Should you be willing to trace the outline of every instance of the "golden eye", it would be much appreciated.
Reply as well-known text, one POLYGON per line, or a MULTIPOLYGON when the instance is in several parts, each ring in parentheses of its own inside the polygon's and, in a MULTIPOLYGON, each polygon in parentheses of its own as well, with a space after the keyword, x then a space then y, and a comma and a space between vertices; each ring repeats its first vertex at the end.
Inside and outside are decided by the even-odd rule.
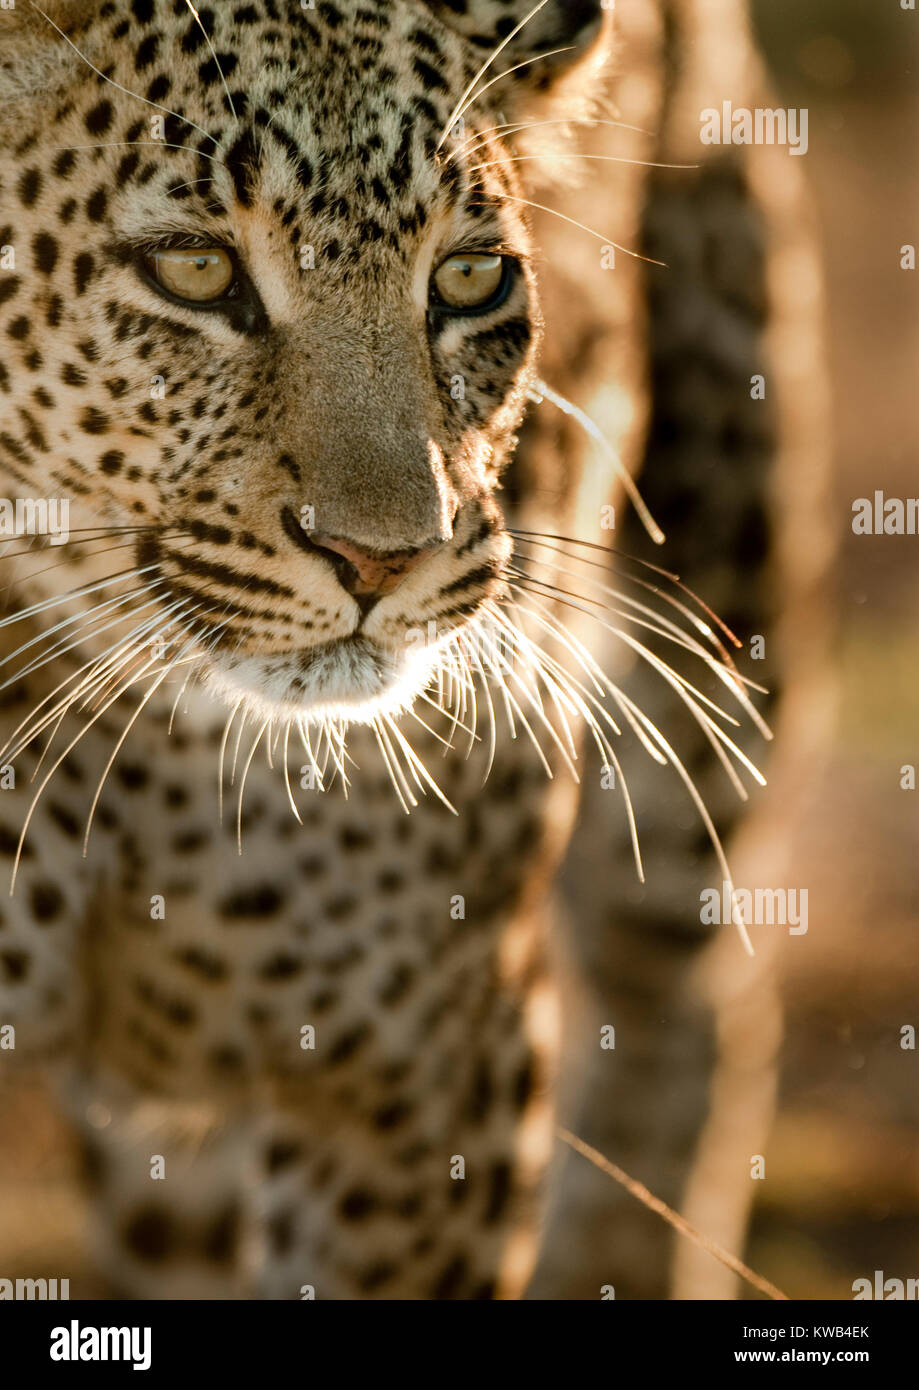
POLYGON ((178 248, 155 252, 148 259, 148 269, 155 280, 165 290, 178 298, 195 303, 206 303, 217 300, 225 296, 235 278, 234 264, 228 252, 220 248, 178 248))
POLYGON ((434 285, 441 304, 459 311, 479 309, 498 299, 500 292, 506 281, 507 268, 504 256, 491 254, 465 253, 452 256, 442 263, 434 275, 434 285))

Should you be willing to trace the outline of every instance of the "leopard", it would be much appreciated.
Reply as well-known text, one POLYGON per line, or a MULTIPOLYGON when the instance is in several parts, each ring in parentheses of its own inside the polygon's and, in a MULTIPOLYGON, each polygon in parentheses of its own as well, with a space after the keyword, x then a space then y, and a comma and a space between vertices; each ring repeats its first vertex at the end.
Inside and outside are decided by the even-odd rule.
MULTIPOLYGON (((6 532, 12 576, 3 633, 1 851, 12 887, 0 915, 0 1023, 15 1040, 3 1061, 46 1069, 81 1142, 96 1261, 109 1296, 145 1299, 514 1299, 538 1289, 549 1176, 555 1161, 562 1017, 553 907, 562 883, 574 917, 603 917, 607 958, 635 960, 635 910, 623 911, 622 878, 641 855, 616 741, 625 731, 654 768, 673 768, 700 819, 687 834, 697 860, 720 849, 732 815, 709 813, 693 787, 705 759, 693 745, 687 763, 606 665, 609 633, 637 615, 666 643, 674 630, 638 605, 669 586, 666 614, 702 611, 681 580, 711 567, 683 489, 667 528, 691 532, 680 581, 639 555, 612 565, 602 526, 626 505, 655 532, 631 479, 656 409, 637 342, 643 275, 661 263, 645 227, 644 248, 598 236, 616 269, 601 316, 561 238, 582 224, 567 193, 581 161, 576 132, 627 128, 600 96, 624 27, 637 69, 683 25, 687 52, 698 4, 611 5, 589 0, 226 0, 20 0, 0 12, 0 467, 10 502, 42 499, 58 533, 6 532), (593 749, 604 775, 578 774, 593 749)), ((776 425, 743 394, 724 448, 753 458, 723 505, 750 590, 715 593, 745 632, 770 560, 768 504, 776 425)), ((677 640, 756 725, 759 716, 717 630, 697 616, 677 640)), ((679 678, 632 635, 626 644, 685 717, 710 756, 713 723, 679 678)), ((703 1100, 679 1120, 671 1182, 683 1183, 711 1102, 712 1049, 702 1046, 703 1100)), ((763 252, 754 227, 740 298, 756 364, 764 323, 763 252)), ((672 981, 704 935, 681 938, 651 890, 657 968, 672 981)), ((653 161, 620 156, 608 187, 652 208, 673 197, 671 183, 649 192, 653 161)), ((745 173, 731 160, 708 168, 696 199, 754 204, 745 173)), ((642 1236, 629 1258, 660 1297, 673 1254, 642 1236)), ((716 486, 710 474, 692 479, 695 497, 716 486)))

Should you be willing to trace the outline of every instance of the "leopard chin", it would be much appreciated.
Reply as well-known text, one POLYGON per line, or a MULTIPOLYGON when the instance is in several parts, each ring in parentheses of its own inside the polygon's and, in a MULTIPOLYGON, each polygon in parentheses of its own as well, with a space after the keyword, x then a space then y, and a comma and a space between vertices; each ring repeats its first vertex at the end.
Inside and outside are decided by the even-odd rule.
POLYGON ((407 646, 404 651, 389 651, 364 635, 356 634, 315 647, 281 655, 251 656, 214 662, 203 677, 205 688, 224 703, 235 707, 241 700, 251 713, 266 720, 286 721, 298 718, 309 724, 321 724, 330 720, 348 724, 372 724, 379 717, 405 713, 429 684, 442 660, 439 646, 407 646))

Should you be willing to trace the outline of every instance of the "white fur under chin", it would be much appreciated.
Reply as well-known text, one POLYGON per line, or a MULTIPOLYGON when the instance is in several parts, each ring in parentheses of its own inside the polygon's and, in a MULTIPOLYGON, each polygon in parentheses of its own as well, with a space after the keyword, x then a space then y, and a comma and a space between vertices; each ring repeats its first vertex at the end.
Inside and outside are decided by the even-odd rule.
POLYGON ((361 636, 311 651, 286 655, 235 659, 225 666, 214 661, 203 680, 206 689, 232 708, 242 699, 253 713, 265 719, 286 720, 299 717, 309 724, 329 720, 370 725, 377 716, 403 714, 427 686, 438 668, 441 654, 436 645, 410 649, 393 656, 361 636))

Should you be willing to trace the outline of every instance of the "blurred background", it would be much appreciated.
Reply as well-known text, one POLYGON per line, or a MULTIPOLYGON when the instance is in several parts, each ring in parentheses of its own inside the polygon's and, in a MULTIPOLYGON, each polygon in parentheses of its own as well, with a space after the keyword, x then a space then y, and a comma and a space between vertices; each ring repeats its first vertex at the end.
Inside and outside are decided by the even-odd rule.
POLYGON ((900 1027, 919 1024, 916 957, 919 931, 919 793, 900 790, 900 766, 919 762, 919 537, 853 536, 850 525, 852 501, 880 489, 899 498, 919 495, 919 280, 899 267, 899 247, 919 240, 919 181, 913 132, 919 127, 919 13, 902 11, 898 0, 756 0, 753 17, 782 104, 810 108, 810 149, 805 162, 820 221, 829 317, 827 339, 836 431, 833 493, 841 546, 837 577, 839 716, 831 757, 813 791, 813 809, 796 849, 797 865, 788 881, 809 885, 809 932, 782 955, 786 1017, 778 1115, 768 1147, 769 1181, 758 1184, 748 1261, 795 1297, 852 1298, 852 1281, 880 1269, 900 1279, 919 1275, 919 1054, 899 1048, 900 1027))
MULTIPOLYGON (((835 583, 837 630, 832 651, 840 704, 830 755, 808 789, 810 809, 796 840, 787 882, 809 886, 809 930, 805 938, 785 938, 778 953, 785 1017, 778 1110, 767 1148, 768 1182, 756 1183, 748 1262, 793 1297, 850 1299, 853 1280, 882 1269, 887 1277, 919 1278, 919 1053, 900 1049, 900 1029, 919 1025, 916 955, 919 924, 919 792, 900 789, 900 768, 919 761, 919 537, 855 537, 850 526, 852 501, 881 489, 897 498, 919 495, 919 312, 919 273, 899 269, 899 247, 919 241, 919 191, 915 147, 919 116, 919 13, 901 10, 899 0, 753 0, 755 22, 780 105, 809 108, 809 152, 803 164, 818 211, 826 280, 835 452, 831 507, 841 549, 835 583)), ((36 1088, 2 1084, 0 1104, 0 1274, 11 1276, 71 1271, 74 1296, 94 1292, 83 1251, 83 1209, 75 1194, 76 1161, 66 1133, 36 1088)))

